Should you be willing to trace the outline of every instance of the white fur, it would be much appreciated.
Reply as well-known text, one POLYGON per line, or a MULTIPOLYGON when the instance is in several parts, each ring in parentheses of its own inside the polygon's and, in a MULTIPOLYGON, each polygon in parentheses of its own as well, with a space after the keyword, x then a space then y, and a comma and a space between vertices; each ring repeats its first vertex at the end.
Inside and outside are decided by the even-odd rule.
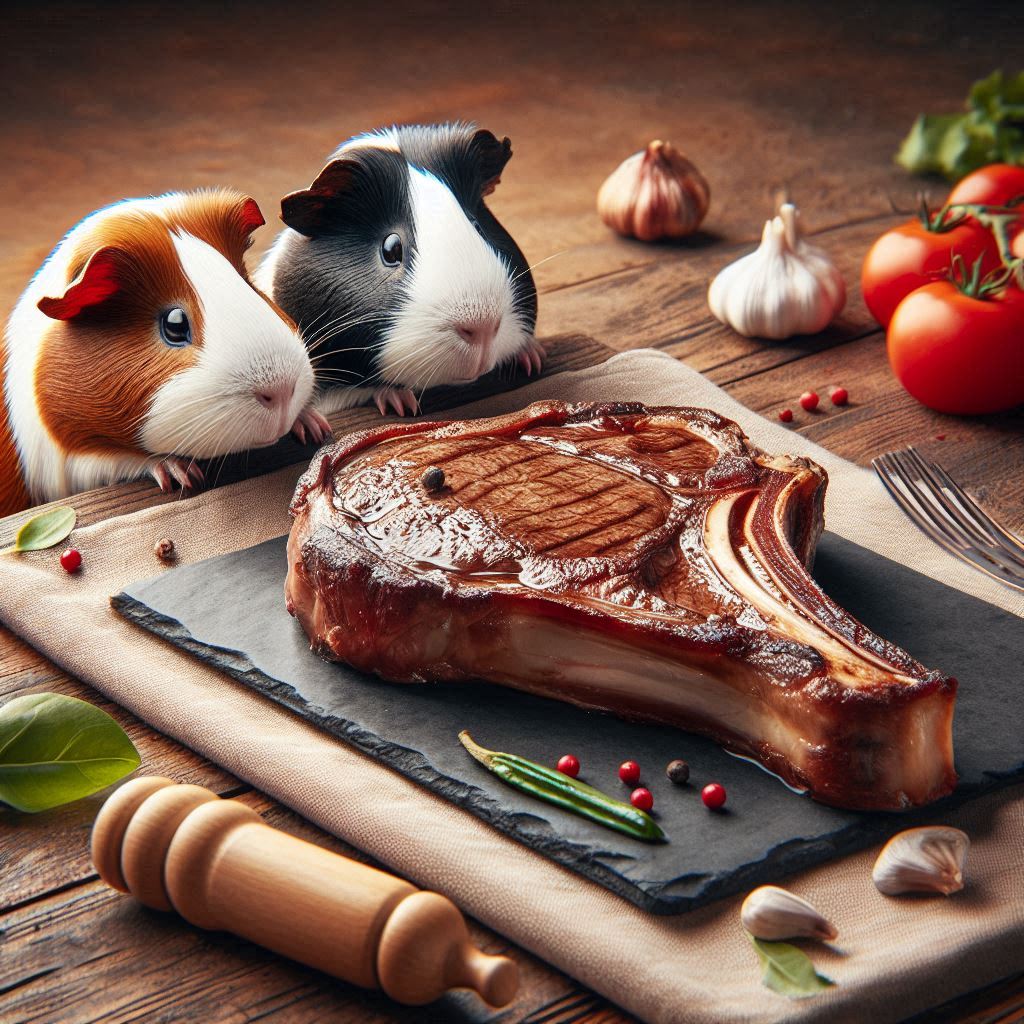
POLYGON ((278 235, 262 259, 252 278, 256 287, 265 294, 273 298, 274 288, 274 280, 277 264, 282 254, 290 245, 308 242, 306 237, 286 226, 278 235))
POLYGON ((370 403, 375 393, 375 389, 368 387, 335 387, 325 390, 316 397, 315 404, 316 409, 323 415, 328 417, 338 412, 361 405, 370 403))
POLYGON ((393 126, 388 128, 383 128, 364 133, 354 137, 341 145, 332 156, 332 160, 347 151, 358 148, 375 148, 400 153, 400 148, 396 128, 393 126))
POLYGON ((182 266, 202 305, 204 321, 203 344, 195 365, 167 381, 155 394, 141 433, 141 443, 149 451, 204 458, 271 444, 285 434, 312 394, 313 376, 306 351, 298 336, 241 277, 224 256, 207 243, 186 233, 171 235, 182 266), (257 400, 256 393, 283 384, 293 384, 292 401, 278 412, 267 408, 257 400))
MULTIPOLYGON (((5 333, 7 352, 4 386, 11 428, 30 495, 35 502, 44 502, 115 481, 143 475, 173 449, 148 444, 143 436, 141 443, 151 455, 74 455, 66 453, 42 423, 34 380, 44 338, 55 323, 36 307, 40 297, 63 295, 68 283, 68 264, 80 241, 108 218, 129 209, 164 215, 171 213, 184 201, 180 193, 119 203, 93 213, 70 231, 36 274, 9 317, 5 333)), ((236 379, 229 367, 231 346, 240 346, 233 365, 240 375, 251 365, 261 383, 273 368, 268 360, 271 350, 279 349, 280 370, 297 370, 294 406, 298 410, 308 401, 312 388, 312 372, 300 339, 241 278, 224 257, 194 237, 182 247, 191 254, 186 269, 203 304, 206 323, 204 344, 217 354, 207 360, 212 372, 236 379), (239 302, 246 329, 230 326, 236 312, 228 305, 239 302), (198 256, 196 247, 203 247, 213 255, 198 256), (202 276, 212 273, 211 281, 197 280, 194 275, 202 276)), ((237 450, 264 441, 269 412, 255 400, 244 406, 238 398, 225 398, 222 407, 249 418, 237 431, 237 450), (256 408, 268 416, 256 416, 256 408)), ((183 424, 191 412, 183 404, 194 398, 208 401, 210 388, 193 373, 194 391, 177 388, 178 419, 183 424)), ((153 436, 170 431, 165 413, 153 436)), ((159 391, 158 398, 173 384, 174 380, 159 391)), ((200 456, 197 450, 185 454, 200 456)))
POLYGON ((380 381, 413 389, 471 381, 511 358, 529 341, 530 332, 515 309, 509 266, 475 229, 450 189, 435 176, 411 166, 409 177, 417 250, 406 270, 405 298, 386 335, 378 357, 380 381), (464 341, 455 330, 461 324, 491 321, 501 324, 495 336, 485 343, 464 341))

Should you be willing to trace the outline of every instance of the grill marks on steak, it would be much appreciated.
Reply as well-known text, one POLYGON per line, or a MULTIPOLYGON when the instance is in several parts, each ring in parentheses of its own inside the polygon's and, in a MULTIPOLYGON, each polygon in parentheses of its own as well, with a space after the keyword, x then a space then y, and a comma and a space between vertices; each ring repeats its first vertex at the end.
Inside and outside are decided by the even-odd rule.
POLYGON ((737 425, 707 410, 546 403, 493 420, 388 425, 344 439, 319 454, 296 489, 289 549, 288 605, 320 653, 397 682, 484 679, 630 717, 653 719, 706 733, 826 802, 853 807, 897 808, 930 801, 953 787, 951 732, 955 680, 925 669, 901 649, 878 637, 830 600, 807 573, 821 529, 825 471, 807 460, 767 456, 749 444, 737 425), (430 465, 445 470, 446 487, 429 494, 419 480, 430 465))

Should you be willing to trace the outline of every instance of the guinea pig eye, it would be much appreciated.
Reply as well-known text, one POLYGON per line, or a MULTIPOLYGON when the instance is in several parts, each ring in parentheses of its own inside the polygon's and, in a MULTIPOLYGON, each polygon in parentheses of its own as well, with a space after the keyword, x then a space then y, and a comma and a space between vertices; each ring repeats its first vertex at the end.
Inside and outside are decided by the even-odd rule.
POLYGON ((401 239, 398 234, 392 233, 387 236, 383 241, 381 247, 381 255, 384 263, 390 266, 395 266, 401 263, 403 258, 403 248, 401 239))
POLYGON ((187 315, 184 310, 179 307, 175 307, 162 313, 159 319, 159 325, 162 340, 171 347, 182 347, 191 343, 191 328, 187 315))

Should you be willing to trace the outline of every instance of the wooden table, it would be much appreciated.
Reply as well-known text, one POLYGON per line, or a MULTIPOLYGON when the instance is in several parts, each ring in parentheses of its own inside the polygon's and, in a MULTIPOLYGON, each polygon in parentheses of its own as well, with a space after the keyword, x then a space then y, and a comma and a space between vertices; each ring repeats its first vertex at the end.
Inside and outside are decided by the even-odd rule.
MULTIPOLYGON (((904 394, 887 369, 883 337, 865 311, 856 286, 858 265, 874 236, 906 215, 919 185, 892 165, 891 154, 919 109, 957 109, 970 82, 998 66, 1024 66, 1024 52, 1013 6, 975 8, 966 23, 956 4, 864 5, 840 18, 826 5, 774 4, 622 7, 603 2, 546 8, 422 4, 404 13, 394 4, 344 14, 328 4, 295 14, 269 4, 237 8, 144 7, 115 21, 59 5, 20 9, 7 19, 3 65, 5 188, 0 199, 0 307, 8 308, 59 235, 89 210, 121 196, 227 182, 251 191, 273 221, 277 197, 308 181, 337 140, 380 123, 464 116, 511 136, 517 152, 492 205, 533 261, 563 253, 537 268, 543 338, 581 332, 614 349, 656 346, 696 367, 750 407, 771 416, 784 405, 795 409, 793 430, 863 464, 879 452, 913 442, 932 454, 1012 528, 1024 527, 1024 415, 957 419, 930 413, 904 394), (822 335, 774 345, 741 339, 709 317, 704 297, 712 273, 752 245, 779 189, 788 190, 846 276, 852 295, 841 320, 822 335), (592 213, 596 188, 618 161, 652 137, 670 137, 694 158, 712 183, 712 208, 703 233, 683 245, 651 246, 612 238, 592 213), (795 402, 801 391, 831 384, 847 387, 851 405, 806 415, 795 402)), ((222 935, 201 933, 104 889, 87 861, 87 837, 100 797, 35 817, 0 812, 0 1022, 24 1021, 451 1021, 622 1022, 626 1015, 520 949, 507 950, 521 963, 524 985, 513 1008, 495 1014, 467 995, 450 996, 429 1010, 406 1010, 222 935)), ((142 754, 144 770, 211 787, 259 808, 275 824, 340 851, 341 843, 109 703, 0 628, 0 699, 45 689, 80 696, 107 709, 124 725, 142 754)), ((1024 975, 919 1017, 931 1021, 1012 1021, 1024 1016, 1024 975)), ((75 498, 83 524, 166 500, 146 483, 133 483, 75 498)), ((502 938, 476 925, 475 938, 490 951, 509 949, 502 938)), ((1 544, 15 524, 0 521, 1 544)))

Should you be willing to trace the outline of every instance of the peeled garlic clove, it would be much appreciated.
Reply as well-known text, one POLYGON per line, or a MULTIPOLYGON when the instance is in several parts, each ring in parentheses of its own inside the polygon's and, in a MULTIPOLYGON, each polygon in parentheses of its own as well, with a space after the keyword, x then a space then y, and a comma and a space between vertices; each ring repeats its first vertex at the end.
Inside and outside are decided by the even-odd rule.
POLYGON ((709 207, 710 191, 708 184, 695 165, 669 143, 655 139, 646 149, 627 158, 606 180, 599 191, 597 199, 598 212, 604 222, 620 234, 646 241, 683 237, 696 231, 709 207))
POLYGON ((891 896, 907 892, 937 892, 948 895, 964 888, 963 871, 970 844, 969 837, 961 830, 945 826, 928 826, 906 830, 896 835, 884 846, 875 863, 872 874, 873 881, 880 892, 891 896))
POLYGON ((846 291, 842 275, 824 252, 801 237, 796 207, 785 202, 776 217, 766 222, 760 248, 724 268, 713 281, 708 291, 708 304, 714 316, 744 336, 780 340, 799 334, 814 334, 828 326, 845 305, 846 291))
POLYGON ((837 929, 808 902, 786 890, 775 886, 762 886, 751 892, 745 900, 741 908, 741 921, 745 929, 754 937, 768 941, 773 941, 804 937, 828 941, 834 940, 838 935, 837 929))

